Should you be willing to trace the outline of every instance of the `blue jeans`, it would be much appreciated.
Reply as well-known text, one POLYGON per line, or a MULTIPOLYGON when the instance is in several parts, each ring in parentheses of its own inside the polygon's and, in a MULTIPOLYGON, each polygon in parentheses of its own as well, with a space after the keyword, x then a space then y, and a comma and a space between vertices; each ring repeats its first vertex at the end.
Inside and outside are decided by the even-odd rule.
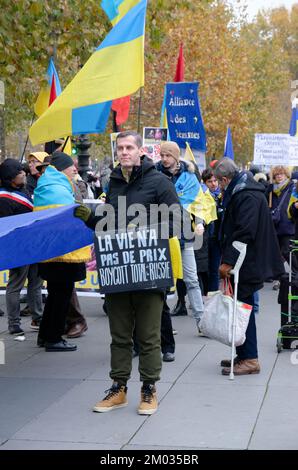
POLYGON ((43 311, 42 300, 42 294, 41 290, 43 281, 38 275, 38 265, 36 264, 14 268, 9 270, 9 278, 6 290, 6 299, 8 322, 9 329, 20 324, 21 319, 20 316, 20 292, 24 286, 28 277, 27 298, 28 305, 32 315, 32 319, 36 321, 41 319, 43 311))
POLYGON ((192 310, 193 316, 198 323, 202 315, 204 307, 202 297, 199 281, 198 282, 197 269, 193 246, 186 244, 184 250, 183 248, 181 252, 182 256, 183 274, 183 279, 185 283, 189 300, 192 310))
POLYGON ((259 313, 259 291, 255 291, 257 292, 254 292, 253 297, 254 313, 257 314, 259 313))

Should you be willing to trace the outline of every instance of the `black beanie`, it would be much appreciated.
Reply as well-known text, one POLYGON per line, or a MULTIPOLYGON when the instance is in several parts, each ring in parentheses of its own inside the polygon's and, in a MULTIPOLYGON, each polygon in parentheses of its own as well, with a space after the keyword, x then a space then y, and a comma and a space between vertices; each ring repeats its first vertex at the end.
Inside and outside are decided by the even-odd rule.
POLYGON ((2 185, 6 185, 10 183, 23 169, 23 167, 21 163, 17 160, 12 158, 7 158, 0 166, 0 179, 2 183, 2 185))
POLYGON ((52 155, 50 164, 51 163, 58 171, 62 171, 75 164, 73 160, 70 156, 63 152, 54 152, 52 155))

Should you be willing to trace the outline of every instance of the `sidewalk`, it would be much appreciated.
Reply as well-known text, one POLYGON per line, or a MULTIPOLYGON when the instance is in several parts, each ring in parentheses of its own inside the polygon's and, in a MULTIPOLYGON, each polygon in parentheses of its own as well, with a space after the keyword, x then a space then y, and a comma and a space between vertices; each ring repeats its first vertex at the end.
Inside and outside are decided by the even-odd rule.
MULTIPOLYGON (((92 412, 92 407, 110 386, 109 374, 109 346, 110 340, 107 318, 102 310, 102 299, 80 298, 82 308, 87 316, 89 329, 84 337, 74 340, 78 345, 78 351, 67 353, 48 353, 36 346, 36 332, 30 331, 30 320, 26 319, 21 322, 26 332, 26 342, 15 341, 7 332, 7 317, 0 317, 0 338, 4 339, 6 352, 6 365, 0 365, 0 386, 1 392, 0 415, 0 449, 58 449, 123 450, 256 449, 298 449, 297 426, 298 366, 291 364, 291 351, 283 351, 278 355, 275 347, 277 331, 279 327, 279 306, 271 284, 266 284, 261 294, 261 311, 257 318, 261 371, 259 375, 237 377, 232 381, 221 375, 220 360, 229 357, 229 348, 214 341, 196 336, 195 321, 190 317, 175 317, 172 324, 178 331, 176 338, 176 361, 171 363, 163 363, 162 379, 157 385, 158 397, 160 402, 158 412, 150 417, 140 416, 136 413, 141 387, 137 370, 138 358, 132 359, 134 364, 132 378, 128 384, 128 407, 101 414, 92 412)), ((0 308, 4 305, 4 296, 0 296, 0 308)), ((298 351, 293 354, 298 362, 298 351)))

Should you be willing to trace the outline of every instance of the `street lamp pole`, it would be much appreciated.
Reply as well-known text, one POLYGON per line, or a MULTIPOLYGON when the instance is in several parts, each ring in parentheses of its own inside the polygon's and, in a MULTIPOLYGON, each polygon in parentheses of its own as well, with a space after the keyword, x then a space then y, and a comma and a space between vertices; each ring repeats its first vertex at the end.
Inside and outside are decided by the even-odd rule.
POLYGON ((87 181, 88 177, 87 172, 89 169, 89 161, 90 155, 88 152, 89 147, 90 149, 91 144, 88 139, 85 135, 80 135, 77 139, 77 143, 76 145, 78 149, 78 171, 80 175, 84 181, 87 181))

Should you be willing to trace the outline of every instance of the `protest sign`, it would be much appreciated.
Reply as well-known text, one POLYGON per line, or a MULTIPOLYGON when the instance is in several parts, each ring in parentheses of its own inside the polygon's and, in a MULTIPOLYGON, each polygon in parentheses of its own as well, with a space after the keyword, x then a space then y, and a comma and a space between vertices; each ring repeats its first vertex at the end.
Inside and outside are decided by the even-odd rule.
POLYGON ((206 151, 206 136, 201 114, 198 94, 199 82, 179 82, 177 83, 168 83, 166 86, 166 108, 168 125, 170 140, 176 141, 180 148, 186 148, 186 142, 188 142, 192 150, 200 150, 204 152, 206 151))
POLYGON ((255 134, 254 157, 254 163, 259 165, 272 166, 281 165, 294 166, 298 165, 298 139, 287 134, 255 134))
POLYGON ((159 127, 143 127, 143 148, 144 152, 148 157, 152 159, 154 163, 158 162, 160 159, 160 146, 161 142, 166 141, 168 136, 168 129, 159 127))
MULTIPOLYGON (((96 269, 91 271, 87 270, 86 279, 75 283, 75 287, 78 295, 86 297, 96 297, 101 296, 98 283, 98 274, 96 269)), ((0 271, 0 295, 5 295, 9 276, 9 270, 0 271)), ((27 291, 27 280, 24 287, 21 292, 24 295, 27 291)), ((42 292, 46 294, 47 292, 46 287, 46 283, 45 281, 42 290, 42 292)))
POLYGON ((143 130, 143 144, 146 145, 155 144, 159 144, 163 141, 167 140, 168 133, 168 129, 167 128, 155 127, 144 127, 143 130))
POLYGON ((97 263, 98 275, 101 293, 113 293, 148 289, 165 288, 173 285, 172 271, 170 258, 169 243, 167 239, 162 240, 158 238, 158 231, 156 227, 145 228, 141 228, 137 231, 119 232, 112 231, 103 233, 95 237, 95 247, 97 263))
POLYGON ((152 159, 154 164, 158 162, 160 159, 160 144, 148 144, 143 146, 143 151, 145 155, 152 159))
POLYGON ((114 168, 118 163, 118 159, 116 149, 116 139, 119 132, 115 132, 110 134, 111 148, 111 152, 113 164, 114 168))

